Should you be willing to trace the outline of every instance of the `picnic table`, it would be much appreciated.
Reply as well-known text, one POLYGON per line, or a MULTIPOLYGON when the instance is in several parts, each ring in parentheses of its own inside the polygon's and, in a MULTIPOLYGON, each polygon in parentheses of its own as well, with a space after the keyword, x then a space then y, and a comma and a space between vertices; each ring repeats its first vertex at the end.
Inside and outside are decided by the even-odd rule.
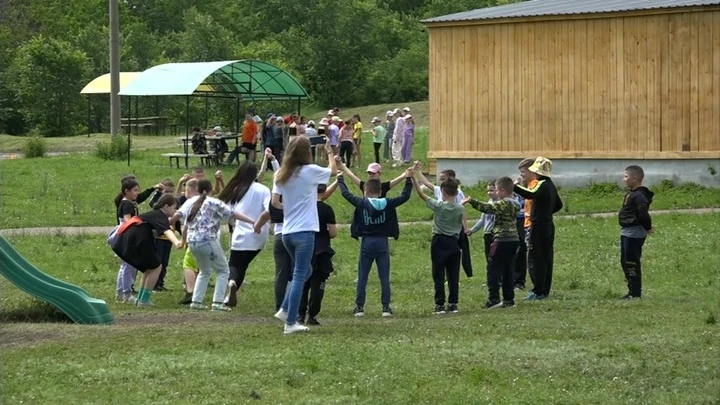
MULTIPOLYGON (((239 147, 239 139, 242 135, 235 133, 229 133, 218 137, 216 136, 214 137, 206 136, 206 142, 209 143, 214 140, 222 139, 228 141, 226 140, 234 139, 235 143, 235 147, 239 147)), ((184 153, 188 153, 189 147, 192 137, 177 137, 176 140, 183 142, 183 149, 184 153)))
POLYGON ((160 135, 160 131, 161 127, 163 136, 166 132, 166 128, 171 127, 173 136, 177 134, 177 123, 169 123, 169 117, 161 116, 148 116, 150 117, 125 118, 121 118, 121 127, 126 128, 136 128, 136 135, 138 134, 139 128, 143 128, 146 132, 154 132, 155 135, 160 135))
MULTIPOLYGON (((191 152, 190 149, 189 144, 192 138, 178 137, 175 140, 183 142, 183 153, 165 153, 161 155, 168 158, 170 166, 174 163, 179 169, 179 160, 184 157, 185 161, 185 167, 188 168, 188 161, 191 157, 200 159, 200 163, 204 166, 219 165, 218 155, 214 154, 196 154, 191 152)), ((235 147, 238 147, 239 143, 240 134, 232 133, 228 133, 221 136, 206 137, 206 142, 210 143, 211 141, 221 139, 225 140, 234 139, 235 141, 235 147)))

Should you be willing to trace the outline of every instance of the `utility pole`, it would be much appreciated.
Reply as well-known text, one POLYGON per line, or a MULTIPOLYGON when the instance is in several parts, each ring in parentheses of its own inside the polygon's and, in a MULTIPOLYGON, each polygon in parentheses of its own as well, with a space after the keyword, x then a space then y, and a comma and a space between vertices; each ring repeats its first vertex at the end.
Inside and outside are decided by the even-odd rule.
POLYGON ((111 84, 110 107, 110 126, 112 136, 116 136, 120 133, 121 119, 121 111, 119 91, 120 91, 120 66, 119 31, 118 0, 109 0, 110 37, 110 74, 111 84))

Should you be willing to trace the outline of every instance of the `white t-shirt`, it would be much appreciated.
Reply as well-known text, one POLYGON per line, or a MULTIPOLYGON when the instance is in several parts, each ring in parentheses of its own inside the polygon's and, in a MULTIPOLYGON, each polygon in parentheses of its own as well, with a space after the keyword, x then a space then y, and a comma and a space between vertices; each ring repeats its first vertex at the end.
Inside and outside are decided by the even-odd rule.
POLYGON ((272 193, 282 195, 282 201, 284 216, 282 234, 290 234, 300 232, 319 232, 319 222, 317 208, 317 185, 322 184, 327 184, 331 176, 331 169, 313 164, 301 166, 283 185, 274 182, 272 193))
MULTIPOLYGON (((265 245, 267 241, 269 229, 269 224, 263 226, 260 234, 254 234, 253 225, 246 222, 236 220, 234 224, 234 229, 231 238, 231 250, 240 251, 250 251, 261 250, 265 245)), ((242 213, 251 218, 258 218, 263 212, 270 202, 271 196, 269 188, 259 183, 254 182, 240 201, 233 206, 233 211, 242 213)))
MULTIPOLYGON (((434 186, 434 194, 435 198, 439 201, 442 201, 442 192, 440 187, 438 186, 434 186)), ((464 200, 464 193, 458 187, 458 193, 456 197, 456 202, 461 205, 463 198, 464 200)))

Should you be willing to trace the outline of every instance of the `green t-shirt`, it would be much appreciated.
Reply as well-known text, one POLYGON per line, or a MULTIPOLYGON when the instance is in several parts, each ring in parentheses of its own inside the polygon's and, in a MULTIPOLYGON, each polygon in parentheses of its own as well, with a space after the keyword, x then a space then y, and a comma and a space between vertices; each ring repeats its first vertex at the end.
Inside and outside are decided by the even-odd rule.
POLYGON ((384 141, 385 135, 385 129, 383 126, 379 125, 375 127, 374 128, 375 134, 373 138, 373 142, 376 143, 381 143, 384 141))
POLYGON ((433 234, 437 234, 451 236, 458 236, 462 230, 462 223, 464 212, 464 207, 456 202, 448 203, 431 198, 426 199, 426 206, 434 212, 433 225, 433 234))

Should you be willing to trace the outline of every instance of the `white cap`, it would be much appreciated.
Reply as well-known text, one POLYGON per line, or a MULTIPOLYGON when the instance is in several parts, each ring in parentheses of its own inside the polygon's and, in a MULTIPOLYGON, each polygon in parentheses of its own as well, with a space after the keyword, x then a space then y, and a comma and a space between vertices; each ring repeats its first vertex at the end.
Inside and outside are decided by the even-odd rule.
POLYGON ((397 108, 395 108, 392 113, 394 114, 392 115, 396 115, 400 113, 400 110, 397 108))
POLYGON ((393 111, 392 110, 388 110, 386 113, 386 116, 391 116, 393 115, 393 111))
POLYGON ((408 113, 410 112, 410 108, 409 107, 405 107, 403 110, 403 112, 407 112, 408 113))
POLYGON ((219 131, 218 132, 222 131, 222 128, 220 126, 216 126, 212 129, 215 131, 219 131))
POLYGON ((373 117, 372 120, 372 122, 379 122, 381 121, 379 117, 375 116, 377 117, 373 117))
POLYGON ((313 120, 309 120, 311 121, 308 121, 307 125, 315 125, 315 122, 313 120))
POLYGON ((412 117, 412 115, 410 114, 408 114, 404 116, 403 119, 413 118, 412 117))
POLYGON ((332 109, 328 111, 327 115, 333 115, 333 116, 335 115, 334 110, 333 111, 332 109))

